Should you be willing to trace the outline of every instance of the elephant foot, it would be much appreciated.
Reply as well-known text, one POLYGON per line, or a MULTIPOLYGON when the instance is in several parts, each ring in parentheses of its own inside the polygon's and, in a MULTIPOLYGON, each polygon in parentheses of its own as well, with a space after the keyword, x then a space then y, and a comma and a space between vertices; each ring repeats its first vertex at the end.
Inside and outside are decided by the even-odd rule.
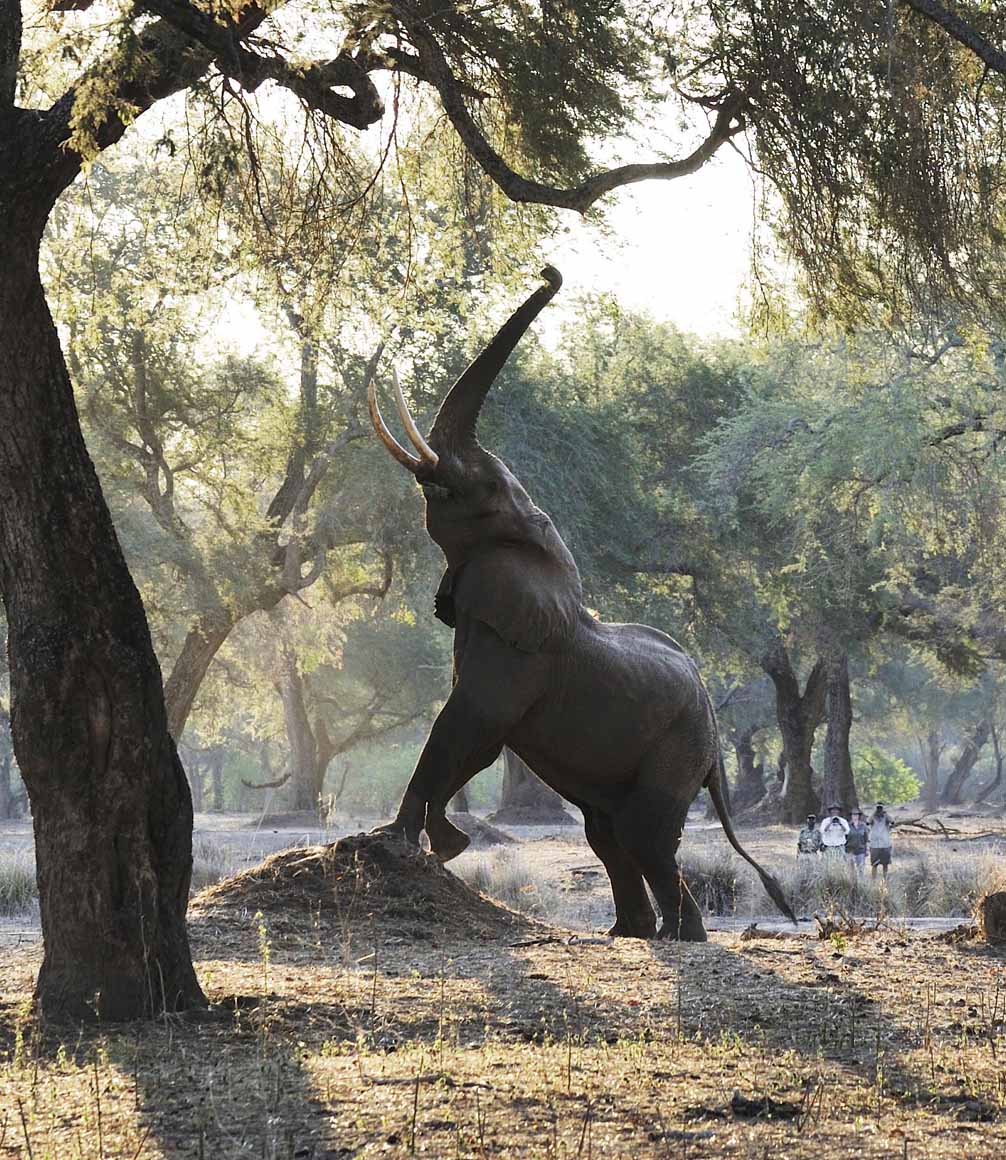
POLYGON ((417 848, 420 843, 420 835, 423 828, 423 818, 426 810, 425 803, 414 794, 408 791, 403 798, 396 818, 391 822, 373 829, 370 834, 398 837, 417 848))
POLYGON ((707 933, 701 921, 691 922, 686 919, 680 923, 664 923, 657 934, 657 939, 666 939, 679 941, 700 942, 708 941, 707 933))
POLYGON ((608 936, 629 938, 652 939, 656 934, 656 920, 651 916, 649 920, 641 920, 633 922, 619 917, 615 923, 607 932, 608 936))
POLYGON ((442 815, 435 817, 427 817, 425 828, 430 841, 432 851, 442 863, 452 860, 464 851, 470 843, 471 838, 442 815))
POLYGON ((369 833, 373 836, 380 836, 395 837, 415 847, 419 847, 419 834, 410 835, 409 829, 404 823, 392 822, 372 829, 369 833))

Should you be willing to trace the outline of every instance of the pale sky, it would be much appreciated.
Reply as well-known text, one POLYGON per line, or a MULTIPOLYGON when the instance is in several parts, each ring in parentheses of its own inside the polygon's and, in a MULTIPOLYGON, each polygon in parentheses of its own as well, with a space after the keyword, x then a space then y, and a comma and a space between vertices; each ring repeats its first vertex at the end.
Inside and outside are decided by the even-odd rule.
POLYGON ((695 175, 668 181, 649 181, 615 192, 606 206, 607 232, 571 221, 567 237, 547 251, 549 259, 563 272, 564 288, 571 294, 592 291, 611 291, 629 309, 645 310, 659 320, 673 322, 681 329, 705 337, 737 334, 736 310, 749 267, 752 217, 752 186, 746 164, 732 149, 725 148, 695 175))

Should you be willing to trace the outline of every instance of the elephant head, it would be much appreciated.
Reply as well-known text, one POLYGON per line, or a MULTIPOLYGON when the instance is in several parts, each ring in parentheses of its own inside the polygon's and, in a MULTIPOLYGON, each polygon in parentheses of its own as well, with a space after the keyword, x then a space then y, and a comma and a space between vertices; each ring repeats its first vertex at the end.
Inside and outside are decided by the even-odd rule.
POLYGON ((478 443, 477 419, 489 389, 525 330, 561 286, 561 275, 551 266, 541 271, 545 283, 522 304, 448 391, 426 439, 419 431, 405 401, 396 373, 393 378, 398 410, 415 453, 402 446, 390 432, 377 404, 375 381, 371 379, 368 394, 371 417, 375 430, 391 454, 414 475, 426 498, 426 529, 446 556, 447 568, 436 597, 436 615, 453 627, 460 612, 490 624, 504 640, 527 652, 555 647, 573 632, 583 595, 576 564, 547 514, 538 509, 508 466, 478 443))

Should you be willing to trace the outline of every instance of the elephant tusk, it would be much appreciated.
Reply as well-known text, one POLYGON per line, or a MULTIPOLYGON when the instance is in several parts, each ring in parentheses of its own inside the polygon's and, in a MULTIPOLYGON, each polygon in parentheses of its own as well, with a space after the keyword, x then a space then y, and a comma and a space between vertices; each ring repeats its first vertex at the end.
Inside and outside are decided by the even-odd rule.
POLYGON ((388 428, 380 411, 377 400, 375 379, 371 378, 368 384, 368 404, 371 420, 376 433, 391 455, 404 466, 413 473, 424 461, 413 455, 399 444, 388 428))
POLYGON ((410 412, 402 390, 396 370, 393 365, 392 370, 393 382, 398 410, 402 421, 410 440, 425 462, 434 469, 439 461, 439 457, 428 444, 420 432, 410 412))

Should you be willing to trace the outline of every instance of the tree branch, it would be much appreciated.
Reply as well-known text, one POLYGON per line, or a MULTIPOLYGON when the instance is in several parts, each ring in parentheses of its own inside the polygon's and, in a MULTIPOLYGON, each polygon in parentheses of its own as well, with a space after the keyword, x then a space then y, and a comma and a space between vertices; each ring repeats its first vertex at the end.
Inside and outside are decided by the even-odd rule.
POLYGON ((696 172, 714 155, 718 148, 744 128, 743 113, 748 98, 742 93, 730 93, 721 104, 712 130, 705 140, 687 157, 678 161, 626 165, 596 173, 578 186, 565 189, 526 179, 513 170, 493 148, 466 107, 461 86, 424 19, 403 3, 396 11, 418 52, 418 58, 424 77, 438 92, 445 112, 469 153, 511 201, 573 209, 583 214, 601 197, 617 188, 649 179, 672 179, 696 172))
POLYGON ((15 98, 17 74, 20 55, 22 26, 20 0, 0 0, 0 112, 12 106, 15 98))
MULTIPOLYGON (((47 178, 52 201, 77 177, 82 160, 81 154, 66 145, 71 134, 78 99, 94 81, 105 81, 113 74, 117 81, 104 110, 89 129, 97 150, 104 150, 122 137, 129 121, 159 101, 187 88, 204 74, 212 62, 213 54, 191 40, 168 21, 160 20, 136 33, 118 49, 120 60, 100 62, 78 79, 42 118, 49 140, 51 158, 47 178)), ((242 7, 237 17, 229 26, 229 36, 236 42, 250 35, 269 15, 253 0, 242 7)), ((0 5, 9 4, 12 0, 0 0, 0 5)))
POLYGON ((1006 76, 1006 55, 969 24, 954 12, 933 0, 902 0, 912 9, 930 21, 938 25, 954 39, 968 49, 993 70, 1006 76))
POLYGON ((252 782, 242 778, 241 783, 244 787, 254 790, 279 788, 287 783, 292 775, 292 771, 287 771, 275 780, 262 782, 252 782))
POLYGON ((272 80, 295 94, 308 106, 354 128, 365 129, 380 119, 384 111, 382 99, 366 71, 349 53, 343 53, 334 60, 294 66, 280 56, 264 56, 243 46, 237 27, 220 23, 184 0, 140 0, 141 7, 165 20, 213 54, 217 67, 248 91, 253 91, 266 80, 272 80), (335 92, 334 87, 349 87, 353 93, 351 98, 335 92))

